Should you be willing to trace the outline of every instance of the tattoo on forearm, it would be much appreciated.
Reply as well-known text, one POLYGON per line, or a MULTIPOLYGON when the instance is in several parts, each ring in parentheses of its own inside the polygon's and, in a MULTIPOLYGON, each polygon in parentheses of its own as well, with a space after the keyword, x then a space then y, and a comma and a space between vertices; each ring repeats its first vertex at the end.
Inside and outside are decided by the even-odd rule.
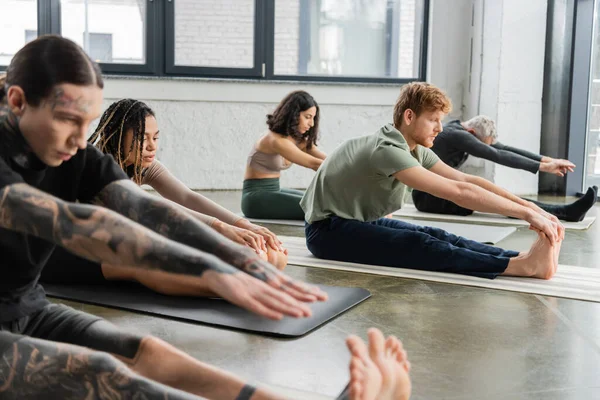
POLYGON ((70 345, 50 342, 29 338, 22 338, 14 343, 4 354, 0 354, 0 398, 25 400, 36 399, 159 399, 195 399, 196 397, 135 375, 127 366, 106 353, 96 352, 70 345))
POLYGON ((39 237, 60 245, 78 255, 92 260, 114 264, 162 270, 168 272, 200 276, 208 269, 221 273, 234 273, 236 270, 214 256, 170 240, 132 221, 104 208, 82 204, 65 202, 25 184, 8 185, 0 191, 0 227, 39 237))
POLYGON ((198 220, 180 208, 158 197, 146 193, 130 181, 117 181, 104 188, 96 198, 96 203, 119 213, 170 239, 215 255, 225 262, 238 268, 263 281, 271 279, 275 271, 270 268, 270 264, 262 260, 249 248, 238 244, 219 234, 207 225, 198 220))

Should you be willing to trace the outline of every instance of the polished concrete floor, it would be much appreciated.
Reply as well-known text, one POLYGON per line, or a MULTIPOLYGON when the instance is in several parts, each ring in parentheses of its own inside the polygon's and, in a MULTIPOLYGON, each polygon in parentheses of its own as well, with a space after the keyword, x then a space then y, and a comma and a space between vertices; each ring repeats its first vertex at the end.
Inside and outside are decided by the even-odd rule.
MULTIPOLYGON (((195 357, 243 376, 254 382, 269 385, 297 399, 325 399, 335 397, 347 382, 349 357, 344 344, 345 337, 353 333, 365 338, 367 329, 372 326, 401 338, 412 362, 413 399, 494 400, 508 399, 581 400, 600 399, 600 304, 573 300, 356 273, 289 266, 287 271, 290 275, 312 283, 366 288, 374 294, 371 298, 315 331, 297 339, 275 339, 70 302, 65 303, 104 317, 120 326, 155 335, 186 351, 195 357)), ((587 231, 567 232, 559 263, 600 269, 600 220, 587 231)), ((535 238, 534 232, 520 229, 497 245, 515 250, 526 250, 535 238)), ((209 196, 234 211, 239 211, 239 192, 205 192, 209 196)), ((277 234, 302 236, 303 228, 268 226, 277 234)), ((570 199, 545 198, 544 201, 564 202, 570 199)), ((600 205, 589 213, 600 215, 600 205)))

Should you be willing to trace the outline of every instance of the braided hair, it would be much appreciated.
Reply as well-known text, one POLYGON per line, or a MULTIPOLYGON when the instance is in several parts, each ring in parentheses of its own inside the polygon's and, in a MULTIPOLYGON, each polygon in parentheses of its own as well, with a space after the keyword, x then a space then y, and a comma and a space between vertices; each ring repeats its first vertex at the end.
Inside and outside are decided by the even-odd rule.
POLYGON ((148 116, 155 116, 153 110, 143 102, 132 99, 123 99, 114 103, 104 112, 96 129, 88 141, 96 146, 104 153, 112 155, 115 160, 119 165, 136 184, 141 185, 143 174, 141 159, 144 145, 145 129, 145 121, 148 116), (126 134, 131 129, 133 132, 133 137, 129 149, 124 149, 124 138, 126 134), (135 149, 136 143, 138 145, 134 163, 130 166, 126 166, 126 161, 131 153, 135 149))

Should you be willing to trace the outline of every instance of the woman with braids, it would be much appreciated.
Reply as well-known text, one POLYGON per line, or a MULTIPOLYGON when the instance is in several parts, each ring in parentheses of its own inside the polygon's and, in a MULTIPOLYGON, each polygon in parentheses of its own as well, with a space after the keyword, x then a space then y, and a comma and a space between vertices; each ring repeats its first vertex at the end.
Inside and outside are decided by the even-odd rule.
POLYGON ((249 218, 304 220, 304 213, 299 203, 304 193, 298 190, 280 188, 279 180, 281 171, 289 168, 293 163, 316 171, 327 156, 316 147, 318 132, 320 113, 318 104, 311 95, 304 91, 294 91, 286 96, 280 103, 272 114, 267 115, 268 133, 261 137, 255 144, 248 158, 244 179, 241 206, 244 215, 249 218))
MULTIPOLYGON (((250 400, 282 398, 261 388, 252 387, 238 377, 199 361, 156 337, 126 331, 100 318, 63 305, 49 303, 38 278, 52 251, 59 246, 91 261, 155 271, 166 275, 182 275, 231 302, 268 318, 303 317, 312 314, 305 302, 327 299, 326 293, 290 279, 247 247, 227 239, 174 204, 146 193, 130 180, 111 156, 103 154, 85 140, 89 125, 100 114, 103 84, 100 69, 81 48, 71 41, 57 36, 43 36, 29 43, 15 54, 0 85, 0 251, 2 255, 0 287, 0 399, 194 399, 201 398, 250 400)), ((399 341, 391 336, 386 341, 379 330, 369 330, 369 348, 356 336, 346 340, 352 357, 348 399, 405 399, 410 394, 409 365, 399 341)))
MULTIPOLYGON (((159 130, 154 112, 143 102, 131 99, 122 99, 112 104, 103 114, 97 128, 88 141, 93 144, 104 153, 111 155, 132 180, 138 185, 147 184, 168 200, 183 207, 184 210, 235 242, 249 246, 262 258, 281 270, 287 265, 287 251, 281 247, 281 243, 275 235, 265 228, 255 225, 191 190, 169 172, 155 157, 158 148, 159 130)), ((122 266, 116 266, 105 263, 101 265, 76 256, 61 248, 57 248, 48 262, 40 280, 47 283, 59 283, 90 284, 103 283, 109 280, 126 280, 135 281, 155 291, 168 295, 207 296, 206 292, 198 288, 196 283, 183 276, 172 275, 168 278, 157 272, 122 266)))

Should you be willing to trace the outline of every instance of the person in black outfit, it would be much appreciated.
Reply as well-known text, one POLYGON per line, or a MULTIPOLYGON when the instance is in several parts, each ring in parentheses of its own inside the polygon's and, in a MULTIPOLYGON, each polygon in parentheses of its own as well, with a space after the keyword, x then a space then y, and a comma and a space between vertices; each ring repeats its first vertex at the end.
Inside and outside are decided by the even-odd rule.
MULTIPOLYGON (((85 140, 89 126, 101 112, 103 81, 99 67, 72 41, 56 36, 41 36, 18 51, 0 82, 0 251, 2 257, 0 287, 0 399, 195 399, 199 398, 253 400, 281 398, 266 390, 248 385, 240 378, 199 361, 155 337, 126 331, 96 316, 62 305, 48 302, 43 288, 38 282, 42 269, 57 245, 92 261, 156 271, 165 275, 182 274, 225 299, 260 315, 273 319, 310 316, 311 312, 305 302, 327 300, 325 292, 290 279, 247 247, 229 240, 186 212, 164 200, 146 193, 131 181, 111 156, 103 154, 85 140)), ((356 337, 348 338, 347 345, 354 359, 348 398, 357 398, 367 391, 374 400, 383 391, 409 393, 408 362, 399 341, 391 336, 386 340, 378 329, 369 331, 371 358, 364 342, 356 337), (381 382, 384 374, 396 378, 392 383, 381 382)))
MULTIPOLYGON (((437 136, 431 149, 437 154, 444 163, 456 169, 460 168, 470 156, 479 157, 509 167, 528 171, 535 174, 539 171, 562 176, 569 172, 573 172, 575 165, 567 160, 555 159, 505 145, 497 141, 497 133, 494 121, 484 116, 478 116, 464 122, 454 120, 446 124, 442 132, 437 136)), ((595 186, 589 188, 583 197, 568 205, 553 205, 530 200, 544 210, 562 220, 574 222, 583 220, 587 212, 596 202, 599 189, 595 186)), ((472 210, 467 209, 447 200, 439 198, 418 190, 413 190, 412 197, 416 208, 423 212, 466 216, 472 214, 472 210)))

